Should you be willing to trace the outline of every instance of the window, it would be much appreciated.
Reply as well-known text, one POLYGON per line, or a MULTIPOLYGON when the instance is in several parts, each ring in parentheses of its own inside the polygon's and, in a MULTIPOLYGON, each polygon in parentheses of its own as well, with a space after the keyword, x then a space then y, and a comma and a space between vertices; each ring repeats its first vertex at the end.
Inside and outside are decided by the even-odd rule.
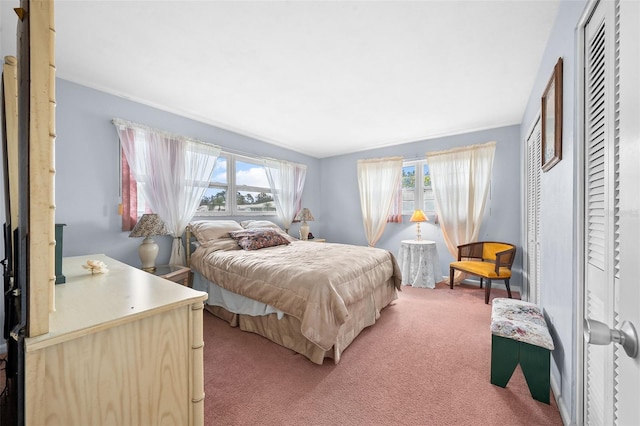
POLYGON ((431 179, 429 171, 429 167, 425 160, 418 160, 414 161, 406 161, 403 163, 402 180, 402 215, 411 215, 417 209, 421 209, 426 212, 435 212, 435 199, 431 183, 431 179))
POLYGON ((276 208, 264 166, 260 159, 228 153, 223 151, 218 158, 208 188, 203 196, 200 206, 195 216, 220 215, 224 216, 237 215, 276 215, 276 208), (229 197, 228 194, 235 194, 235 197, 229 197))
MULTIPOLYGON (((198 208, 195 216, 270 215, 276 215, 276 208, 264 166, 261 159, 223 152, 218 156, 208 189, 205 192, 198 208), (227 194, 234 192, 237 196, 228 201, 227 194)), ((121 213, 123 217, 122 231, 130 231, 141 216, 145 213, 151 213, 144 198, 141 188, 143 184, 136 181, 131 173, 125 156, 121 152, 121 172, 122 196, 121 213)))

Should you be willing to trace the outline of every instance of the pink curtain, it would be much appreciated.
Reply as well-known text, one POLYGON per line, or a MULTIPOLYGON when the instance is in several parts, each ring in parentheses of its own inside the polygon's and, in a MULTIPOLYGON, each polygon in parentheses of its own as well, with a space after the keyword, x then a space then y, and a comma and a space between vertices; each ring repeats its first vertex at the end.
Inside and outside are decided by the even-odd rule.
POLYGON ((393 200, 392 199, 392 203, 390 213, 386 223, 402 223, 402 182, 400 181, 393 200))
POLYGON ((137 222, 137 183, 130 169, 127 159, 121 148, 121 165, 122 199, 121 207, 122 225, 122 231, 131 231, 137 222))

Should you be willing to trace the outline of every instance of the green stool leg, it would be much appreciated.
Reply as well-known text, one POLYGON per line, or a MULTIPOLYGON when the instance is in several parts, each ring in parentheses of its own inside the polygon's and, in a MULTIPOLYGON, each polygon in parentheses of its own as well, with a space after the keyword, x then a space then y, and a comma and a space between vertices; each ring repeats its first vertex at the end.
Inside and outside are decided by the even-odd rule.
POLYGON ((548 404, 550 403, 550 353, 548 349, 522 342, 521 341, 520 352, 520 364, 528 386, 533 398, 541 402, 548 404))
POLYGON ((491 370, 491 383, 501 387, 506 387, 517 365, 520 364, 528 387, 533 398, 546 404, 550 404, 550 353, 548 349, 499 336, 492 335, 491 370))
POLYGON ((494 335, 492 335, 491 368, 491 384, 505 388, 519 362, 519 346, 517 341, 494 335))

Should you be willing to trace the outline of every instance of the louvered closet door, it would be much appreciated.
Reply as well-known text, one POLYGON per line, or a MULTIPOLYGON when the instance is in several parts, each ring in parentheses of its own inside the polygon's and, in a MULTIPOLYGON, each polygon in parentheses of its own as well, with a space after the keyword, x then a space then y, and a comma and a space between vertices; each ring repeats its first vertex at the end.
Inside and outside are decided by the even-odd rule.
POLYGON ((534 303, 540 303, 540 284, 539 280, 540 274, 540 246, 539 241, 540 193, 541 153, 541 126, 539 116, 532 131, 527 140, 527 205, 526 209, 527 219, 527 253, 526 257, 527 279, 528 286, 527 291, 527 300, 534 303))
MULTIPOLYGON (((584 110, 585 197, 584 262, 585 266, 584 313, 585 319, 598 320, 613 329, 620 329, 622 321, 630 321, 638 327, 640 262, 638 251, 640 244, 640 200, 639 179, 640 157, 638 146, 640 139, 638 107, 638 71, 640 7, 637 2, 624 2, 602 1, 597 6, 585 29, 585 43, 584 110), (627 17, 621 20, 623 10, 627 17)), ((638 360, 629 358, 619 344, 602 345, 584 344, 584 423, 591 425, 640 425, 640 409, 637 397, 640 386, 640 368, 638 360)))

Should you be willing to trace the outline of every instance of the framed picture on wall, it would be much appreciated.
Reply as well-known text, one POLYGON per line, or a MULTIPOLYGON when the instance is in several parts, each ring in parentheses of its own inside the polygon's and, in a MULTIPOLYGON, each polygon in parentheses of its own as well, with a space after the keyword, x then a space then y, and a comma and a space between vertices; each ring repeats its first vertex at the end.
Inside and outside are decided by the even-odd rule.
POLYGON ((562 144, 562 110, 563 106, 562 97, 563 61, 560 57, 556 64, 552 75, 543 93, 541 109, 542 113, 542 162, 541 167, 544 172, 548 171, 561 160, 562 144))

